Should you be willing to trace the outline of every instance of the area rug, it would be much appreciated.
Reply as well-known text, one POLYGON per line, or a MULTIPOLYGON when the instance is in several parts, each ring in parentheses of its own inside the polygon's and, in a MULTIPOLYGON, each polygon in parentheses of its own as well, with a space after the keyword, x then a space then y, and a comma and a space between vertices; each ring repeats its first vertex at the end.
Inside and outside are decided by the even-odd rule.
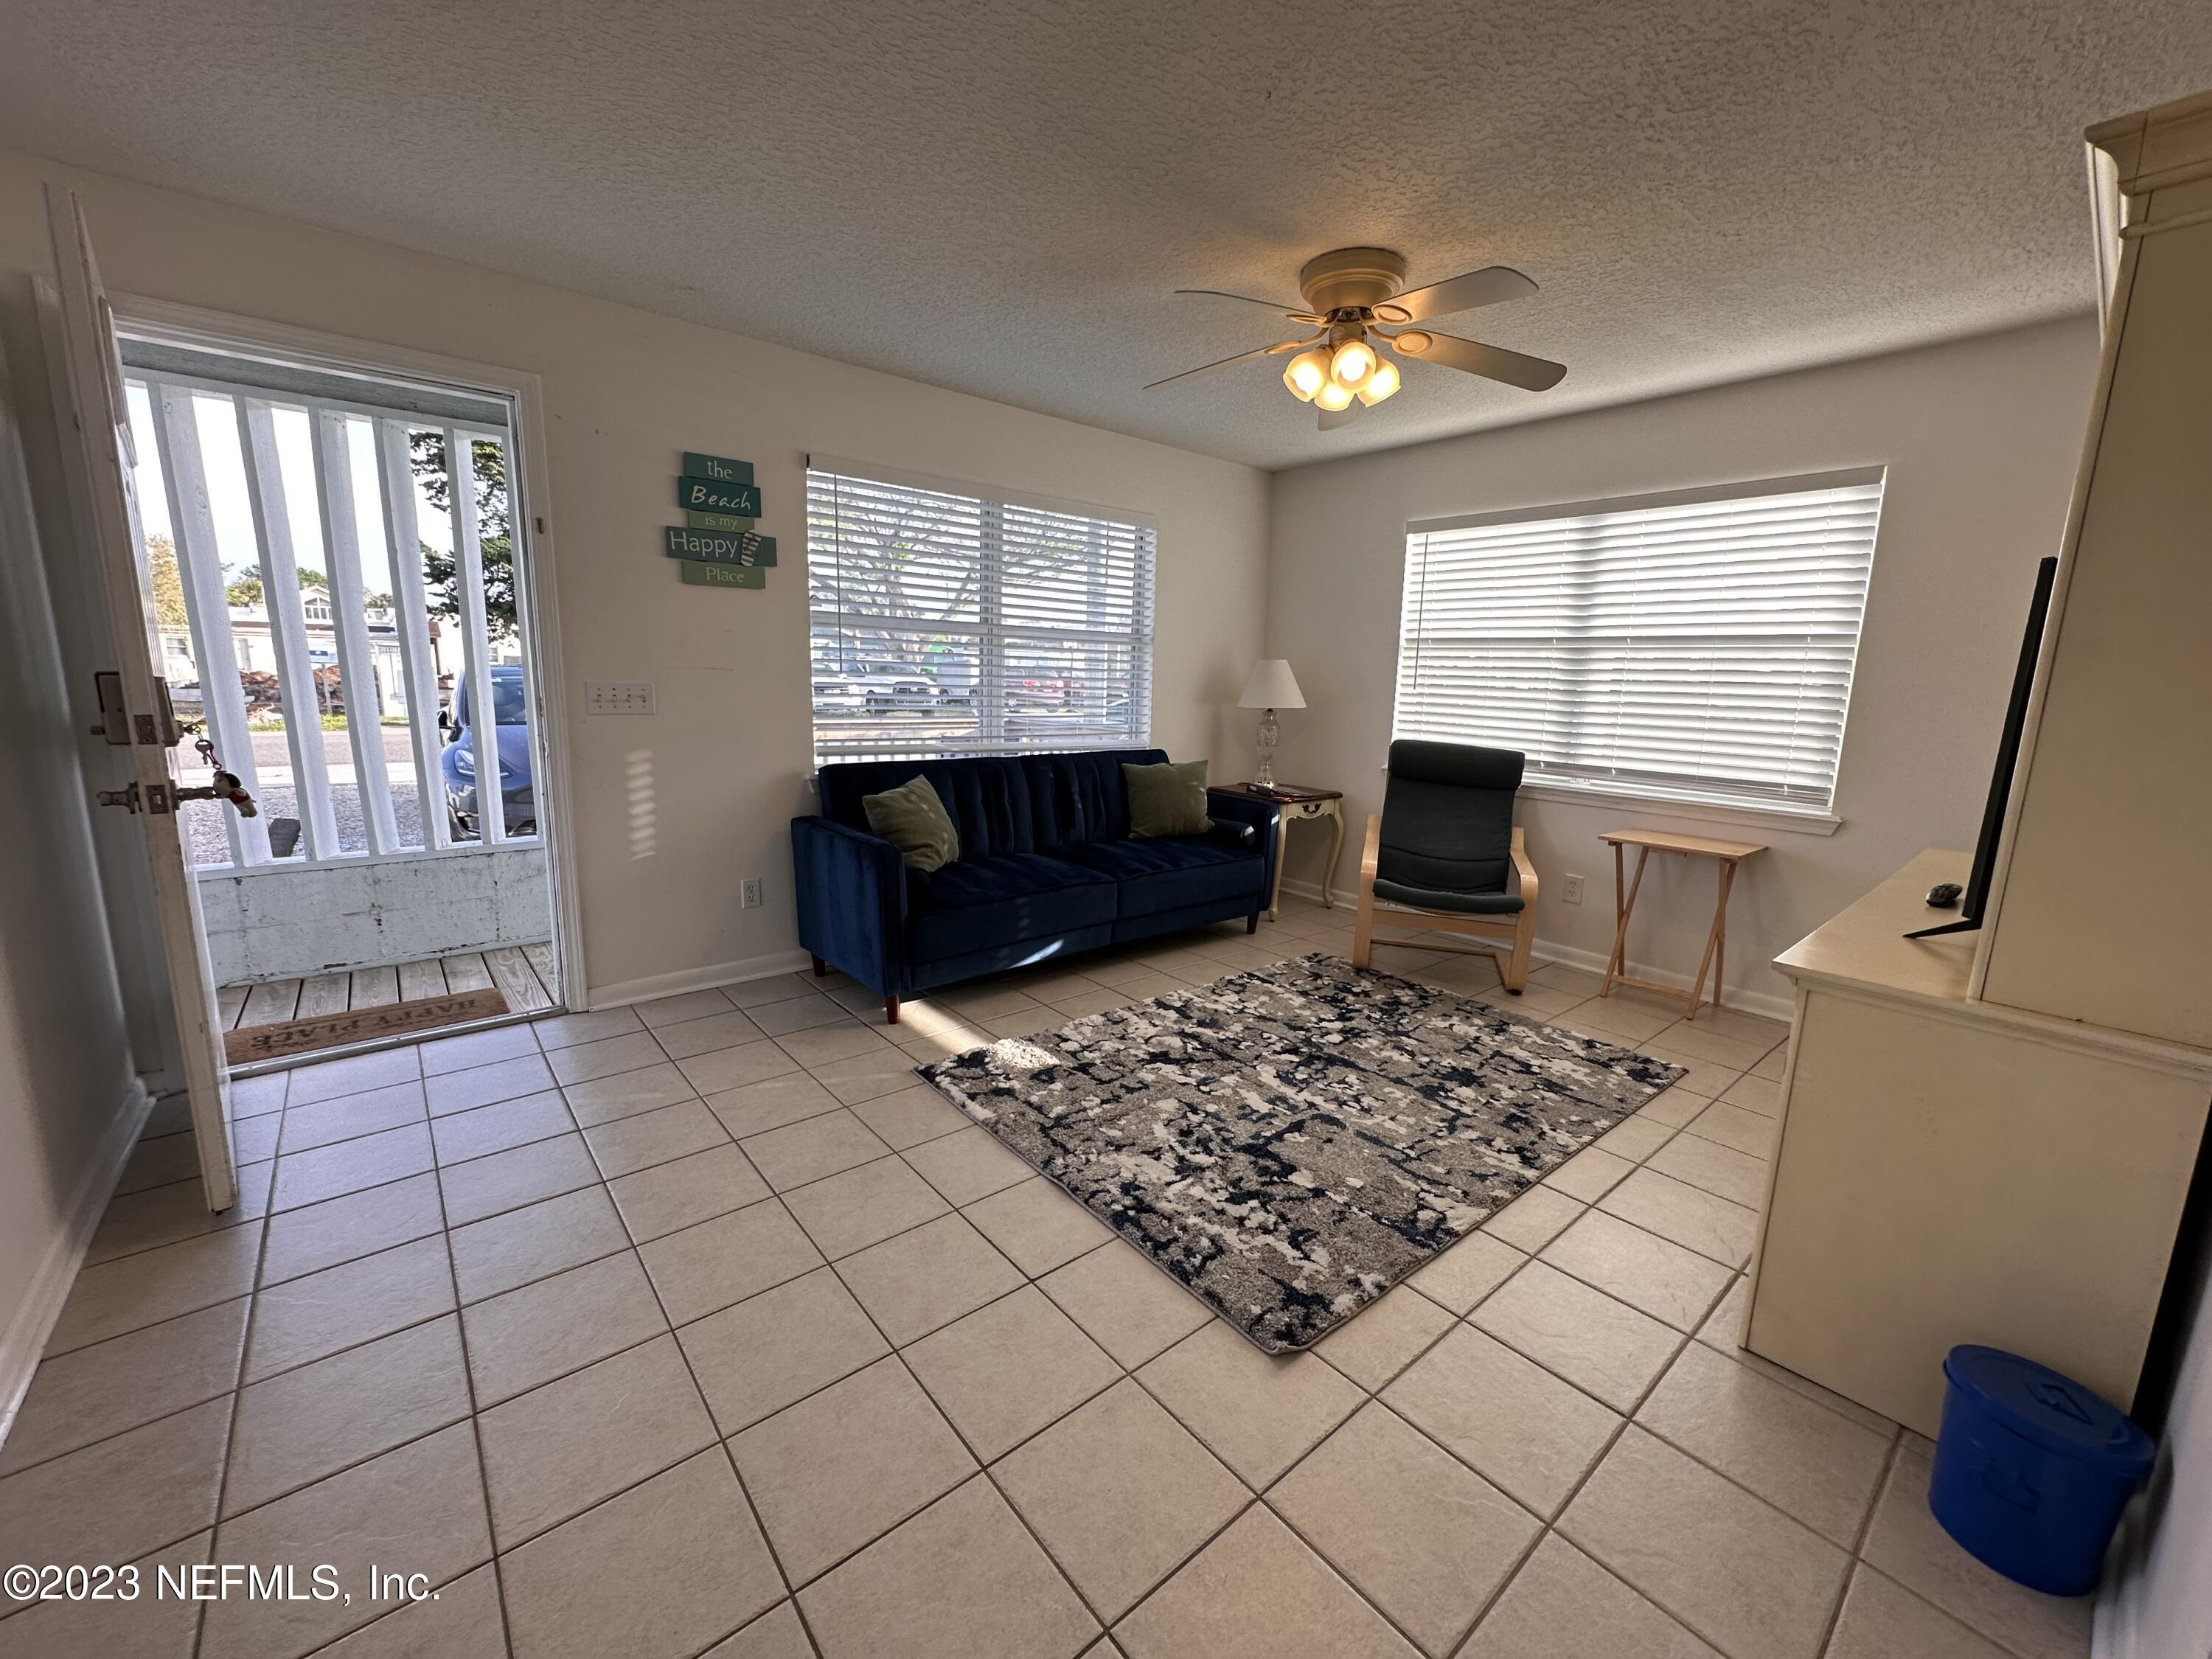
POLYGON ((1106 1222, 1266 1352, 1302 1349, 1339 1325, 1682 1075, 1684 1069, 1557 1028, 1513 1018, 1449 993, 1319 954, 1240 974, 916 1068, 963 1111, 1106 1222))

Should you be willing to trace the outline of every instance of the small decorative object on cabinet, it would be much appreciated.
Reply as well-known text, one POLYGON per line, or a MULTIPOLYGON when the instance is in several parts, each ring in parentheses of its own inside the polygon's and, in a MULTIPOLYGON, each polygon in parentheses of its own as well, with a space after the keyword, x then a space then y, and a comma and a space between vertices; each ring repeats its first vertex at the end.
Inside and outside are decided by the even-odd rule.
POLYGON ((1257 733, 1258 765, 1255 782, 1263 788, 1273 786, 1273 759, 1280 733, 1275 711, 1279 708, 1302 708, 1307 706, 1286 659, 1262 659, 1255 665, 1240 700, 1239 708, 1264 709, 1257 733))

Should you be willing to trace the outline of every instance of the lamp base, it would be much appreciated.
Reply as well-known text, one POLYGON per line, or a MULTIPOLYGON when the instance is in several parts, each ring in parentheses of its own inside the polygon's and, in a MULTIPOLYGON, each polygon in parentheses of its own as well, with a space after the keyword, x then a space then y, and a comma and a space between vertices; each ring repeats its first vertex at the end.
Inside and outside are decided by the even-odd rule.
POLYGON ((1279 738, 1279 727, 1275 711, 1268 708, 1258 725, 1256 739, 1257 767, 1254 782, 1261 787, 1273 787, 1275 783, 1273 768, 1273 755, 1279 738))

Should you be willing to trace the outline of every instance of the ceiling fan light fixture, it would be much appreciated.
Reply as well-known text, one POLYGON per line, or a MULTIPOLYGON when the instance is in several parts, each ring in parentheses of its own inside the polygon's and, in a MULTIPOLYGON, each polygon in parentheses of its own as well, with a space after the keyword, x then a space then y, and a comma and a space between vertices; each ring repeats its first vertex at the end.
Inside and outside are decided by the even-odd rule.
POLYGON ((1336 347, 1330 362, 1330 377, 1348 391, 1356 392, 1374 372, 1377 361, 1376 350, 1363 338, 1356 337, 1345 340, 1336 347))
POLYGON ((1382 359, 1364 383, 1355 393, 1363 404, 1371 406, 1388 398, 1401 387, 1401 376, 1393 363, 1382 359))
POLYGON ((1302 401, 1312 401, 1329 380, 1330 359, 1327 352, 1316 348, 1302 353, 1293 358, 1285 369, 1284 380, 1286 388, 1302 401))
POLYGON ((1352 389, 1332 379, 1316 392, 1312 400, 1321 410, 1331 412, 1341 411, 1351 405, 1356 395, 1352 389))
POLYGON ((1428 350, 1433 343, 1433 337, 1427 332, 1418 330, 1405 330, 1389 339, 1395 350, 1409 355, 1418 356, 1428 350))

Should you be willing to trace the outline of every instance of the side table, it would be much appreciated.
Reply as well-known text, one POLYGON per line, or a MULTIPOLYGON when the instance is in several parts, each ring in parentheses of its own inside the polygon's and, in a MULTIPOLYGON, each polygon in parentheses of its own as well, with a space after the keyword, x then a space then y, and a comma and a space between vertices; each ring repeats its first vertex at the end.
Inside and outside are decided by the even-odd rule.
POLYGON ((1623 830, 1602 833, 1600 838, 1613 847, 1616 881, 1616 935, 1600 994, 1605 997, 1617 983, 1674 997, 1687 995, 1689 1019, 1694 1020, 1702 1004, 1707 969, 1712 969, 1712 1006, 1720 1008, 1724 964, 1727 907, 1735 870, 1744 860, 1766 850, 1765 844, 1735 842, 1654 830, 1623 830), (1625 972, 1626 940, 1628 926, 1648 860, 1653 851, 1679 855, 1714 859, 1717 871, 1717 896, 1714 918, 1691 990, 1686 994, 1676 988, 1629 975, 1625 972), (1637 848, 1638 855, 1632 879, 1625 882, 1624 848, 1637 848))
POLYGON ((1278 807, 1273 887, 1269 896, 1268 920, 1277 920, 1288 827, 1292 823, 1327 818, 1331 827, 1331 844, 1322 881, 1322 896, 1324 907, 1334 908, 1330 889, 1334 871, 1345 839, 1340 806, 1342 791, 1289 788, 1283 795, 1259 790, 1249 783, 1211 786, 1215 791, 1243 797, 1278 807))

